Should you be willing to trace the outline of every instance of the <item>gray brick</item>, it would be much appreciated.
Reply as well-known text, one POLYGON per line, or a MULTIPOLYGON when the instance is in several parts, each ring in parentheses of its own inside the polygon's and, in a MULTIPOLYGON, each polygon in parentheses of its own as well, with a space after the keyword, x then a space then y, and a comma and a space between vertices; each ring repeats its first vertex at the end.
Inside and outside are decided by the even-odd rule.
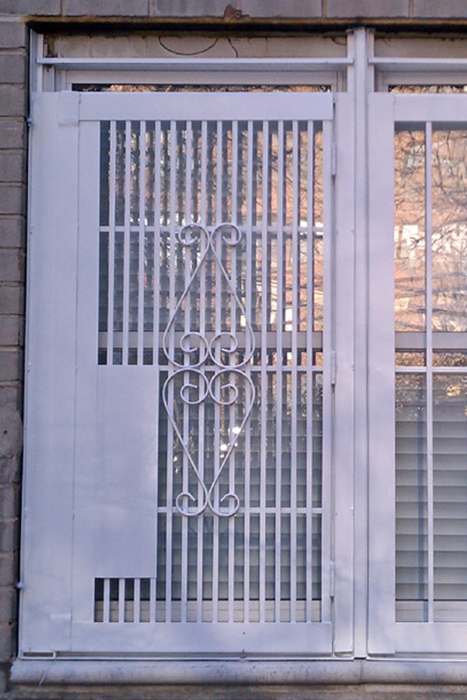
POLYGON ((2 623, 0 626, 0 661, 9 661, 16 652, 16 624, 2 623))
POLYGON ((0 346, 17 346, 23 344, 23 319, 19 316, 0 316, 0 346))
POLYGON ((8 553, 0 554, 0 586, 4 586, 15 585, 18 579, 18 557, 17 553, 8 553))
POLYGON ((151 15, 157 17, 200 17, 204 16, 209 17, 223 17, 228 4, 235 8, 239 8, 239 0, 222 0, 151 0, 151 15))
POLYGON ((20 482, 21 476, 21 459, 17 456, 9 458, 4 458, 0 456, 0 484, 6 485, 7 484, 16 484, 20 482))
MULTIPOLYGON (((22 377, 22 354, 20 351, 11 349, 0 349, 0 381, 19 381, 22 377)), ((4 437, 0 435, 0 455, 2 454, 1 449, 1 438, 4 437)))
POLYGON ((443 0, 443 2, 439 2, 438 0, 414 0, 414 17, 421 18, 454 18, 462 19, 467 18, 467 3, 463 0, 443 0))
POLYGON ((25 165, 25 151, 11 152, 0 151, 0 182, 5 182, 20 183, 25 182, 25 176, 26 172, 25 165))
MULTIPOLYGON (((20 490, 18 485, 8 485, 6 486, 0 487, 0 519, 5 519, 18 518, 20 514, 20 490)), ((3 585, 0 581, 0 586, 3 585)))
POLYGON ((24 117, 19 116, 17 119, 0 119, 0 149, 7 148, 26 148, 27 140, 27 129, 24 117))
POLYGON ((67 0, 65 12, 66 16, 95 16, 100 17, 104 16, 125 17, 147 17, 149 12, 149 0, 67 0))
POLYGON ((244 14, 253 18, 279 17, 286 18, 317 18, 322 16, 321 0, 288 0, 286 3, 281 0, 238 0, 238 8, 244 14))
POLYGON ((0 82, 6 84, 25 84, 26 80, 26 56, 22 54, 2 54, 0 57, 0 82))
MULTIPOLYGON (((16 214, 20 215, 25 213, 25 186, 14 184, 0 184, 0 214, 16 214)), ((2 278, 0 274, 0 281, 2 278)))
POLYGON ((10 314, 22 316, 24 312, 24 287, 17 285, 6 285, 4 286, 0 286, 0 313, 5 314, 10 314))
POLYGON ((26 48, 28 41, 27 39, 28 35, 25 23, 21 21, 2 21, 0 18, 0 48, 4 49, 13 48, 26 48))
POLYGON ((61 15, 61 0, 0 0, 0 13, 9 14, 17 14, 46 16, 57 15, 61 15))
POLYGON ((18 601, 17 602, 18 595, 15 589, 11 586, 0 587, 0 623, 9 623, 14 621, 17 615, 18 601))
POLYGON ((386 18, 405 17, 409 17, 409 0, 392 0, 389 2, 386 0, 328 0, 327 5, 327 17, 346 18, 369 18, 382 17, 386 18))
MULTIPOLYGON (((16 247, 25 248, 25 231, 26 233, 25 219, 23 216, 19 215, 15 217, 6 217, 0 218, 0 248, 16 247)), ((0 304, 0 313, 2 313, 1 306, 0 304)), ((2 158, 0 153, 0 164, 2 158)))
POLYGON ((4 408, 0 408, 0 457, 5 458, 9 458, 20 455, 22 450, 22 420, 19 411, 4 408))
MULTIPOLYGON (((18 410, 22 407, 24 390, 21 381, 15 381, 17 382, 0 383, 0 406, 5 409, 18 410)), ((5 483, 10 483, 9 480, 5 483)))
MULTIPOLYGON (((9 686, 10 664, 0 664, 0 693, 2 694, 7 692, 9 686)), ((7 697, 5 694, 5 699, 7 697)))
POLYGON ((12 518, 14 519, 0 520, 0 551, 6 553, 12 552, 18 550, 19 538, 19 522, 18 518, 12 518))
POLYGON ((0 116, 5 116, 9 117, 14 116, 20 117, 26 115, 27 93, 25 88, 13 86, 2 86, 0 89, 0 116))
POLYGON ((0 252, 0 281, 5 282, 21 282, 24 277, 24 264, 23 255, 20 250, 15 250, 5 249, 0 252))

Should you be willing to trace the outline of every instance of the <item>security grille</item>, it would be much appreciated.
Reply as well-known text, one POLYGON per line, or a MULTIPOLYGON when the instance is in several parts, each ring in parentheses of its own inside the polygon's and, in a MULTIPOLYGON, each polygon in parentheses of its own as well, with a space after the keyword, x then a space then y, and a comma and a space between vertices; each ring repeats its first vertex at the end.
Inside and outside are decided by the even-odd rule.
POLYGON ((321 620, 323 359, 323 123, 308 121, 204 121, 113 121, 101 123, 101 141, 99 363, 123 366, 149 364, 158 368, 154 389, 159 395, 159 418, 153 434, 157 444, 157 620, 172 622, 200 621, 251 622, 278 621, 308 622, 321 620))

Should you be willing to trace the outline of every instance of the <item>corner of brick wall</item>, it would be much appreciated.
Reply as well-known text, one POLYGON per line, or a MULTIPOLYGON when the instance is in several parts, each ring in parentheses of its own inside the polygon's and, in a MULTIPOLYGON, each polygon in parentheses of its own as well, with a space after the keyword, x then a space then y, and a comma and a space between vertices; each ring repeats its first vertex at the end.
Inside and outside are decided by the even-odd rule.
POLYGON ((17 597, 15 585, 18 579, 18 559, 22 438, 23 358, 24 340, 24 307, 27 133, 26 119, 27 99, 27 29, 19 18, 0 16, 0 699, 7 688, 10 660, 16 651, 17 597))

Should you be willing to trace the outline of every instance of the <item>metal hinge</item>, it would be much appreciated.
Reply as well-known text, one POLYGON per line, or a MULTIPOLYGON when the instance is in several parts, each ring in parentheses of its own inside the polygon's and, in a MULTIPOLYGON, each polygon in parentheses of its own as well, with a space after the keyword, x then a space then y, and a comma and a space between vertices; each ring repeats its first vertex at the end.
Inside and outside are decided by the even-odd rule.
POLYGON ((334 350, 332 351, 331 352, 331 365, 330 369, 331 373, 331 385, 335 387, 337 375, 337 362, 336 351, 334 350))
POLYGON ((330 565, 330 597, 333 598, 335 597, 335 562, 331 560, 330 565))

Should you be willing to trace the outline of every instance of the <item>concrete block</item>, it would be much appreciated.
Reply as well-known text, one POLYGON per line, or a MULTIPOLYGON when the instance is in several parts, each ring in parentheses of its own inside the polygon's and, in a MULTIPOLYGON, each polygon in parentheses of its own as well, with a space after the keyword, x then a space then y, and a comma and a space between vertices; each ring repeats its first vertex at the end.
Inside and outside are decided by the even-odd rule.
MULTIPOLYGON (((24 186, 15 184, 0 184, 0 212, 4 214, 16 214, 20 215, 25 213, 25 196, 26 194, 24 186)), ((0 279, 2 279, 1 274, 0 279)))
POLYGON ((149 13, 149 0, 67 0, 65 12, 65 16, 91 16, 100 17, 104 16, 109 17, 140 17, 147 18, 149 13))
POLYGON ((0 149, 6 148, 17 149, 26 149, 27 143, 27 129, 24 117, 21 116, 16 119, 0 119, 0 149))
POLYGON ((19 410, 21 409, 23 402, 23 396, 24 390, 22 384, 18 381, 16 382, 0 384, 0 404, 4 409, 19 410))
MULTIPOLYGON (((20 494, 20 490, 18 485, 6 485, 0 487, 0 519, 5 519, 18 518, 20 515, 20 507, 21 503, 20 494)), ((0 586, 3 585, 0 581, 0 586)))
MULTIPOLYGON (((26 232, 26 227, 25 218, 22 216, 15 216, 17 217, 0 218, 0 248, 25 248, 26 232)), ((0 165, 2 161, 2 155, 0 150, 0 165)), ((3 313, 2 308, 0 303, 0 313, 3 313)))
POLYGON ((27 93, 26 88, 8 85, 0 87, 0 117, 3 116, 11 117, 12 116, 21 117, 26 115, 27 97, 27 93))
MULTIPOLYGON (((17 381, 21 380, 23 375, 22 358, 22 353, 16 349, 0 349, 0 381, 17 381)), ((1 440, 2 436, 0 434, 0 456, 1 454, 1 440)))
POLYGON ((0 346, 17 346, 23 344, 23 319, 19 316, 0 316, 0 346))
POLYGON ((409 0, 392 0, 389 2, 386 0, 328 0, 326 16, 330 18, 372 18, 381 17, 386 18, 405 17, 409 17, 409 0))
POLYGON ((2 54, 0 57, 0 83, 7 84, 17 84, 24 85, 26 82, 26 69, 27 63, 26 56, 22 54, 2 54))
POLYGON ((26 176, 26 161, 25 152, 21 151, 15 152, 5 152, 0 150, 0 182, 22 183, 25 182, 26 176))
POLYGON ((0 457, 5 458, 17 457, 21 455, 22 449, 22 421, 19 411, 6 408, 0 408, 0 457))
POLYGON ((417 18, 435 18, 463 19, 467 18, 467 3, 463 0, 444 0, 442 3, 437 0, 414 0, 413 16, 417 18))
POLYGON ((12 552, 17 550, 19 545, 19 518, 13 518, 15 519, 0 520, 0 551, 6 553, 12 552))
POLYGON ((0 626, 0 662, 8 661, 15 655, 17 646, 16 639, 16 625, 9 623, 2 623, 0 626))
POLYGON ((184 18, 201 17, 223 17, 228 5, 235 9, 239 9, 239 0, 208 0, 151 0, 151 15, 155 17, 180 17, 184 18))
MULTIPOLYGON (((0 663, 0 694, 6 694, 9 686, 10 664, 0 663)), ((7 700, 6 695, 4 700, 7 700)))
POLYGON ((0 484, 4 485, 11 484, 19 484, 21 477, 21 459, 17 456, 9 458, 0 456, 0 484))
POLYGON ((276 17, 283 18, 299 18, 303 19, 310 18, 318 18, 322 16, 322 11, 321 0, 288 0, 286 3, 281 0, 237 0, 239 10, 245 15, 255 18, 272 18, 276 17))
POLYGON ((49 16, 61 14, 61 0, 0 0, 0 14, 28 15, 49 16))
POLYGON ((5 21, 0 18, 0 49, 26 48, 28 44, 28 34, 26 24, 20 20, 14 21, 5 21))
MULTIPOLYGON (((0 286, 0 313, 7 314, 17 315, 21 317, 24 313, 24 287, 17 285, 6 285, 4 286, 0 286)), ((24 326, 24 318, 22 322, 24 326)))
POLYGON ((0 554, 0 586, 6 586, 15 585, 18 580, 18 553, 6 553, 4 554, 0 554))
POLYGON ((17 599, 18 595, 13 586, 4 587, 0 587, 0 624, 5 623, 10 623, 14 621, 17 615, 18 603, 17 599))
POLYGON ((1 250, 0 259, 0 281, 8 283, 11 282, 21 282, 24 277, 24 264, 22 250, 8 249, 1 250))

